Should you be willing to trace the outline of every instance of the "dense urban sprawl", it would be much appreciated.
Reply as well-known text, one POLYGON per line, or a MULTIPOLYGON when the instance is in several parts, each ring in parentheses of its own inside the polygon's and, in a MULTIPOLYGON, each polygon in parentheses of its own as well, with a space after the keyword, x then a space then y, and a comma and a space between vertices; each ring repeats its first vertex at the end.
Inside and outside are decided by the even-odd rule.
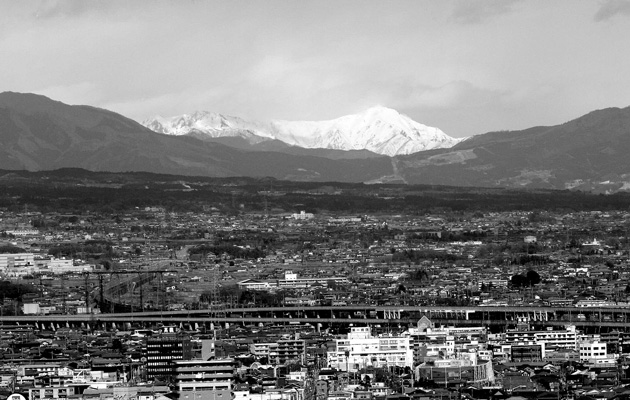
POLYGON ((265 400, 406 398, 537 399, 580 398, 586 400, 628 397, 630 338, 626 324, 630 281, 628 228, 630 215, 624 211, 542 212, 436 212, 419 216, 374 214, 370 215, 255 212, 227 213, 212 207, 200 212, 172 212, 160 207, 144 207, 113 215, 94 213, 72 214, 2 211, 0 261, 2 312, 0 330, 0 398, 57 399, 256 399, 265 400), (206 322, 147 322, 138 316, 209 310, 206 322), (465 323, 481 306, 498 313, 502 306, 514 316, 500 322, 465 323), (105 323, 105 314, 130 313, 127 322, 105 323), (548 310, 585 309, 563 318, 548 310), (281 318, 276 322, 251 322, 270 313, 281 318), (219 319, 240 311, 242 323, 219 319), (444 316, 461 311, 462 325, 444 316), (303 322, 312 309, 321 322, 303 322), (323 318, 327 309, 338 322, 323 318), (83 323, 69 317, 90 316, 83 323))

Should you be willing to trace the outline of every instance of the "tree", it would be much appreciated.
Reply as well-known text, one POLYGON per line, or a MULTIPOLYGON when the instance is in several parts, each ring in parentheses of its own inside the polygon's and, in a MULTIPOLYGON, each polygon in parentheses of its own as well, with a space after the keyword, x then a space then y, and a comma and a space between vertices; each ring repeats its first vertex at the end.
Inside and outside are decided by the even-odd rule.
POLYGON ((0 246, 0 253, 13 253, 11 254, 20 253, 24 253, 25 251, 24 249, 13 245, 6 245, 4 246, 0 246))
POLYGON ((112 262, 110 260, 104 259, 100 261, 99 264, 101 264, 106 271, 107 271, 111 270, 112 266, 112 262))
POLYGON ((529 279, 525 276, 521 274, 517 274, 513 276, 512 276, 510 281, 513 286, 519 288, 524 287, 529 285, 529 279))
POLYGON ((541 280, 540 276, 537 272, 533 270, 529 270, 526 275, 527 280, 529 281, 529 285, 532 286, 541 282, 541 280))
POLYGON ((410 273, 410 280, 418 281, 429 280, 429 275, 426 269, 422 268, 419 268, 410 273))
POLYGON ((4 298, 17 299, 21 298, 22 295, 26 293, 31 293, 36 291, 32 286, 28 285, 19 284, 15 284, 9 281, 0 281, 0 292, 4 298))

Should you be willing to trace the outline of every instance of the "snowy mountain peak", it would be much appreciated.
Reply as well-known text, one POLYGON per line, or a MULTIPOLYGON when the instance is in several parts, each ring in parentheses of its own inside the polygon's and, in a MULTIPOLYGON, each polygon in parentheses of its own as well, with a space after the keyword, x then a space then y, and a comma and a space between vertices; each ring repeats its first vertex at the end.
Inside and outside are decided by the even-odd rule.
POLYGON ((170 118, 157 117, 144 121, 143 125, 157 132, 174 135, 201 134, 211 137, 232 136, 240 136, 253 143, 271 139, 278 139, 288 144, 308 148, 323 148, 343 150, 369 150, 376 153, 391 156, 414 153, 425 150, 450 147, 460 141, 449 136, 437 128, 426 126, 417 122, 393 109, 378 105, 370 108, 361 113, 349 115, 326 121, 284 121, 278 120, 267 123, 250 122, 237 117, 226 116, 205 111, 200 111, 170 118))
POLYGON ((397 118, 401 116, 401 114, 397 110, 386 107, 381 105, 377 105, 367 109, 361 114, 367 118, 383 118, 381 119, 397 118))
POLYGON ((374 106, 361 113, 344 116, 333 120, 325 121, 275 121, 271 124, 276 128, 275 137, 290 144, 308 148, 327 148, 345 150, 354 150, 365 149, 381 154, 391 156, 414 153, 425 150, 451 147, 460 141, 447 135, 437 128, 429 127, 419 123, 393 109, 381 106, 374 106))
POLYGON ((273 137, 268 133, 269 129, 261 124, 249 122, 238 117, 234 117, 206 111, 196 111, 192 113, 168 118, 159 117, 159 116, 145 120, 142 124, 155 132, 172 135, 189 135, 193 134, 211 137, 211 138, 224 137, 241 137, 247 140, 251 143, 258 143, 265 140, 273 139, 273 137))

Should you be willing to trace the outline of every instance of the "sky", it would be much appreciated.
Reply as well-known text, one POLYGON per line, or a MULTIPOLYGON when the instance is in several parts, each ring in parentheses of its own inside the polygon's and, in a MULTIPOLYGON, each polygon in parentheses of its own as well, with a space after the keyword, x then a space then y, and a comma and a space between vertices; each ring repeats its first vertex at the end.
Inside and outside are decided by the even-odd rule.
POLYGON ((514 130, 566 122, 596 109, 630 106, 630 0, 360 0, 224 0, 220 1, 184 0, 110 0, 24 1, 0 0, 0 91, 34 92, 70 104, 87 104, 115 111, 138 121, 157 115, 166 117, 203 110, 258 120, 325 120, 359 112, 375 105, 391 107, 425 125, 436 126, 454 138, 501 130, 514 130))

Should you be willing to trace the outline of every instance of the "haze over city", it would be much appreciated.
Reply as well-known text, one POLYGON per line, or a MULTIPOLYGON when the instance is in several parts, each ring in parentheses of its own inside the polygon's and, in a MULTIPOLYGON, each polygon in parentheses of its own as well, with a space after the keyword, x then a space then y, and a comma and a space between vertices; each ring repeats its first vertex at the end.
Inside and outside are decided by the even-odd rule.
POLYGON ((357 112, 378 104, 395 109, 424 124, 438 127, 452 137, 463 137, 495 130, 511 130, 562 123, 596 109, 630 105, 630 55, 626 50, 630 16, 630 2, 620 0, 599 1, 343 1, 259 1, 133 1, 68 1, 0 2, 0 86, 4 90, 42 94, 69 104, 87 104, 115 111, 140 121, 158 114, 166 117, 203 109, 253 119, 323 120, 357 112))

